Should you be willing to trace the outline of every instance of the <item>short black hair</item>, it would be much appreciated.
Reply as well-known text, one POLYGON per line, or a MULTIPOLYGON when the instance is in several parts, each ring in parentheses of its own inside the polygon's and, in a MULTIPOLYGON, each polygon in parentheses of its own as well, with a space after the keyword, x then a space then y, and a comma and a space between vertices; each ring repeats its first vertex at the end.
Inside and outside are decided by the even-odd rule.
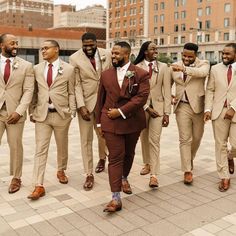
POLYGON ((145 52, 148 48, 148 46, 153 42, 151 41, 147 41, 142 44, 138 55, 134 62, 135 65, 139 63, 145 59, 145 52))
POLYGON ((234 50, 236 54, 236 43, 229 43, 224 46, 226 47, 232 47, 234 50))
POLYGON ((114 47, 115 46, 121 46, 119 47, 124 48, 128 49, 129 54, 131 52, 131 48, 130 44, 125 41, 122 41, 115 43, 114 47))
POLYGON ((184 49, 188 50, 193 51, 196 53, 198 52, 198 45, 194 43, 187 43, 184 45, 184 49))
POLYGON ((93 33, 87 32, 83 34, 81 38, 82 41, 87 40, 91 40, 96 41, 97 39, 96 40, 96 35, 93 33))
POLYGON ((60 49, 59 43, 55 40, 51 39, 47 39, 49 40, 45 40, 44 42, 49 42, 54 46, 59 48, 60 49))
POLYGON ((11 35, 9 33, 5 33, 1 35, 0 36, 0 43, 3 43, 5 39, 7 36, 7 35, 11 35))

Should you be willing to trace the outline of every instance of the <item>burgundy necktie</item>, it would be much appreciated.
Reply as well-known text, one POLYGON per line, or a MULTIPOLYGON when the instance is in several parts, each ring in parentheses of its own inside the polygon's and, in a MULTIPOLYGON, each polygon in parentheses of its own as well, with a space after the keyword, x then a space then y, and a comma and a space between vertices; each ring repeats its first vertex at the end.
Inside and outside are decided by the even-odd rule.
POLYGON ((227 74, 228 86, 230 84, 232 76, 232 65, 229 65, 228 72, 227 70, 227 74))
POLYGON ((10 59, 7 59, 6 62, 4 72, 4 80, 7 85, 8 80, 10 76, 10 61, 11 63, 10 59))
POLYGON ((53 65, 52 64, 48 64, 47 80, 48 87, 50 87, 52 83, 52 67, 53 65))
POLYGON ((96 71, 96 63, 95 58, 89 58, 92 65, 95 71, 96 71))
POLYGON ((152 76, 152 69, 153 63, 151 62, 148 64, 149 68, 149 75, 151 79, 152 76))

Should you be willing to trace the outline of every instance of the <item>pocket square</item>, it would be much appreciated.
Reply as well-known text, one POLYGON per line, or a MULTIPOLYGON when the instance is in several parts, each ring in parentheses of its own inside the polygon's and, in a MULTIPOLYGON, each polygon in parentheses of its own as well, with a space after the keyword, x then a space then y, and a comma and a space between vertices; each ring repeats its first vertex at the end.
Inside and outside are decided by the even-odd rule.
POLYGON ((139 85, 137 83, 132 85, 134 87, 139 85))

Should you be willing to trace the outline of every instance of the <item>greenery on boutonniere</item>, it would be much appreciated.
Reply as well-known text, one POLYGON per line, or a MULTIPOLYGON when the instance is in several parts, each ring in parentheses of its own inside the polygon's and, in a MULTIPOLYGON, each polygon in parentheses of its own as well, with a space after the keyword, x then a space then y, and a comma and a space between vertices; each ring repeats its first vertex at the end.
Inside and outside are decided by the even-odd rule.
POLYGON ((135 73, 134 71, 130 71, 128 69, 125 75, 125 77, 127 77, 129 79, 133 77, 134 77, 135 73))
POLYGON ((104 55, 102 56, 100 57, 102 58, 100 58, 102 62, 105 62, 106 58, 106 56, 104 55))

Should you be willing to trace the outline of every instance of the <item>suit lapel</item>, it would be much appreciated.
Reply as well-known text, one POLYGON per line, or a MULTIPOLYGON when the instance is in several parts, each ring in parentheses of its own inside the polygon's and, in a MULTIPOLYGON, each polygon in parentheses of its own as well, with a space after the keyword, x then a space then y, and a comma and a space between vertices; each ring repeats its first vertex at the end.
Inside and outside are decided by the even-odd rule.
POLYGON ((88 70, 92 72, 92 73, 96 75, 96 79, 97 77, 97 73, 90 61, 89 59, 83 51, 82 52, 82 61, 83 59, 85 63, 86 61, 86 65, 88 65, 89 69, 88 70))
POLYGON ((19 59, 16 57, 15 57, 11 66, 11 71, 10 76, 7 82, 7 83, 6 85, 3 77, 2 77, 4 84, 7 86, 12 83, 14 83, 14 81, 16 78, 17 77, 13 75, 18 72, 16 71, 19 70, 20 64, 19 59))
MULTIPOLYGON (((126 91, 128 86, 130 85, 128 84, 132 82, 131 81, 135 79, 135 74, 134 76, 130 78, 124 77, 124 78, 121 88, 120 92, 120 96, 125 96, 126 91)), ((135 73, 135 69, 134 65, 130 64, 129 69, 128 67, 127 71, 134 71, 135 73)))
POLYGON ((60 60, 59 63, 59 68, 57 72, 55 73, 57 73, 55 78, 52 83, 50 87, 53 87, 55 83, 56 83, 61 80, 59 79, 62 77, 64 66, 64 64, 62 60, 60 60))
POLYGON ((37 71, 36 75, 36 77, 38 73, 38 78, 36 78, 37 82, 42 84, 45 88, 48 88, 48 85, 44 74, 45 68, 46 64, 47 66, 46 62, 43 62, 39 64, 36 68, 36 73, 37 71))

